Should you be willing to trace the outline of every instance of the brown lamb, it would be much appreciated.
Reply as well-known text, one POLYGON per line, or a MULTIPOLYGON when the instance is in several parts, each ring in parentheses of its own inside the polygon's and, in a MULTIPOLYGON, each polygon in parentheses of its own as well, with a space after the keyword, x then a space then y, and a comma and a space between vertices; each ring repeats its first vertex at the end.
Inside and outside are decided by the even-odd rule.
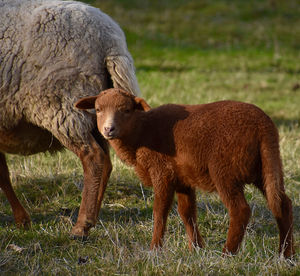
POLYGON ((282 166, 280 156, 278 132, 272 120, 259 108, 251 104, 232 101, 223 101, 199 105, 182 105, 168 104, 152 109, 144 100, 119 89, 109 89, 96 96, 84 97, 76 103, 76 108, 85 109, 96 108, 98 129, 114 149, 119 157, 126 163, 134 167, 137 174, 146 186, 153 186, 154 190, 154 227, 151 248, 161 247, 166 225, 167 218, 175 193, 177 194, 179 213, 184 223, 189 239, 189 247, 197 246, 204 247, 204 242, 197 228, 196 201, 195 189, 198 188, 210 192, 216 191, 229 212, 230 220, 228 235, 223 250, 224 254, 235 254, 241 243, 250 217, 251 211, 244 195, 245 184, 252 183, 260 190, 267 199, 268 205, 276 219, 280 234, 280 243, 279 250, 286 257, 291 257, 294 253, 292 230, 293 226, 292 204, 284 189, 282 166))

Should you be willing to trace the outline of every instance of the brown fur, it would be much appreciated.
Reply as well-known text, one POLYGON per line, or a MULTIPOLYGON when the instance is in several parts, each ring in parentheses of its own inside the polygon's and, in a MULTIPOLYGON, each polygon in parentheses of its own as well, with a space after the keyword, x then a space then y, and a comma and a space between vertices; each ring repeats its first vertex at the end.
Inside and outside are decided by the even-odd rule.
POLYGON ((244 198, 244 185, 251 182, 265 195, 269 206, 278 223, 280 234, 280 250, 287 258, 294 254, 292 231, 293 227, 292 205, 284 190, 282 167, 280 156, 277 129, 271 120, 264 112, 254 105, 231 101, 224 101, 200 105, 176 105, 170 104, 151 109, 143 100, 118 89, 109 89, 94 97, 84 98, 78 101, 76 106, 82 109, 95 108, 97 113, 98 129, 114 149, 119 157, 125 162, 134 167, 136 172, 145 185, 154 187, 154 228, 151 248, 161 247, 168 214, 175 192, 178 199, 178 211, 185 225, 189 240, 190 249, 193 245, 203 247, 204 243, 197 228, 196 215, 196 200, 195 189, 198 188, 210 192, 216 191, 229 212, 230 222, 227 240, 223 249, 223 253, 236 253, 241 243, 252 211, 244 198))

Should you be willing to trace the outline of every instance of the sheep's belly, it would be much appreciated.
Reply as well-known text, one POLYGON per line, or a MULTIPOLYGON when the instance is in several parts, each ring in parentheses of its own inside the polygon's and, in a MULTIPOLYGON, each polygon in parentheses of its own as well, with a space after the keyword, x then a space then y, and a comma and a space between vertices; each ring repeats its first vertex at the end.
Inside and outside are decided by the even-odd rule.
POLYGON ((30 124, 25 123, 21 123, 16 127, 6 131, 0 129, 0 151, 6 153, 26 155, 29 155, 45 151, 54 152, 63 148, 59 141, 50 133, 46 130, 42 129, 30 124))

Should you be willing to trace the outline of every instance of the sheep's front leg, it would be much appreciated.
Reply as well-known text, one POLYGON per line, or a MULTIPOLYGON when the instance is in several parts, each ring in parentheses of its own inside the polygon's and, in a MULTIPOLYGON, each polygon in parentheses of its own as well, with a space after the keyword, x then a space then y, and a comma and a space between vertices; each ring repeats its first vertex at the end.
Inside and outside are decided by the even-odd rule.
POLYGON ((174 195, 174 188, 169 185, 164 183, 161 186, 162 182, 158 185, 154 185, 154 202, 153 209, 154 223, 152 240, 150 248, 152 249, 159 248, 161 247, 166 226, 167 219, 170 208, 171 207, 174 195))
POLYGON ((186 229, 189 239, 189 246, 190 250, 194 247, 192 246, 197 246, 203 248, 204 246, 204 242, 199 232, 197 225, 197 218, 196 197, 195 190, 189 187, 183 187, 181 188, 176 190, 177 197, 178 203, 178 211, 182 219, 186 229))
MULTIPOLYGON (((100 187, 97 200, 97 206, 96 217, 97 215, 98 217, 101 206, 101 205, 104 195, 109 178, 112 170, 112 166, 109 153, 108 153, 104 156, 103 165, 103 171, 101 179, 100 187)), ((96 218, 97 220, 97 217, 96 218)))
POLYGON ((104 150, 96 141, 91 135, 90 140, 90 145, 85 145, 81 147, 79 151, 76 152, 81 160, 83 166, 84 174, 84 185, 82 193, 82 199, 79 212, 77 221, 75 225, 72 230, 72 234, 77 237, 83 237, 87 236, 90 228, 95 225, 100 207, 106 187, 108 179, 111 169, 111 164, 109 156, 109 152, 104 150))

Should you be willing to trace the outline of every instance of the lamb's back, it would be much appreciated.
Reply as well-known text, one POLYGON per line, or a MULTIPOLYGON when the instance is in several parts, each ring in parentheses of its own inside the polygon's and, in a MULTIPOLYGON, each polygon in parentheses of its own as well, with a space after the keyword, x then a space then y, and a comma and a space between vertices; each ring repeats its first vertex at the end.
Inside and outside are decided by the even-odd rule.
POLYGON ((202 181, 208 177, 208 173, 213 169, 225 175, 230 172, 228 176, 238 181, 249 183, 255 181, 259 174, 261 164, 260 147, 262 140, 267 139, 274 147, 278 147, 278 133, 276 128, 271 119, 260 109, 253 105, 245 103, 230 101, 224 101, 204 105, 194 106, 185 106, 189 116, 184 120, 179 121, 174 128, 174 136, 176 148, 175 159, 177 164, 181 171, 184 171, 183 175, 194 175, 193 181, 195 182, 202 175, 202 181))
POLYGON ((248 153, 253 150, 253 156, 258 155, 259 144, 263 136, 267 135, 274 138, 274 143, 277 144, 278 135, 277 130, 271 119, 259 108, 251 104, 233 101, 220 101, 220 102, 198 105, 163 105, 150 111, 148 116, 149 120, 148 124, 145 128, 142 140, 151 147, 170 156, 178 158, 191 159, 194 161, 207 163, 209 159, 224 155, 231 156, 243 156, 239 152, 244 151, 248 153))

